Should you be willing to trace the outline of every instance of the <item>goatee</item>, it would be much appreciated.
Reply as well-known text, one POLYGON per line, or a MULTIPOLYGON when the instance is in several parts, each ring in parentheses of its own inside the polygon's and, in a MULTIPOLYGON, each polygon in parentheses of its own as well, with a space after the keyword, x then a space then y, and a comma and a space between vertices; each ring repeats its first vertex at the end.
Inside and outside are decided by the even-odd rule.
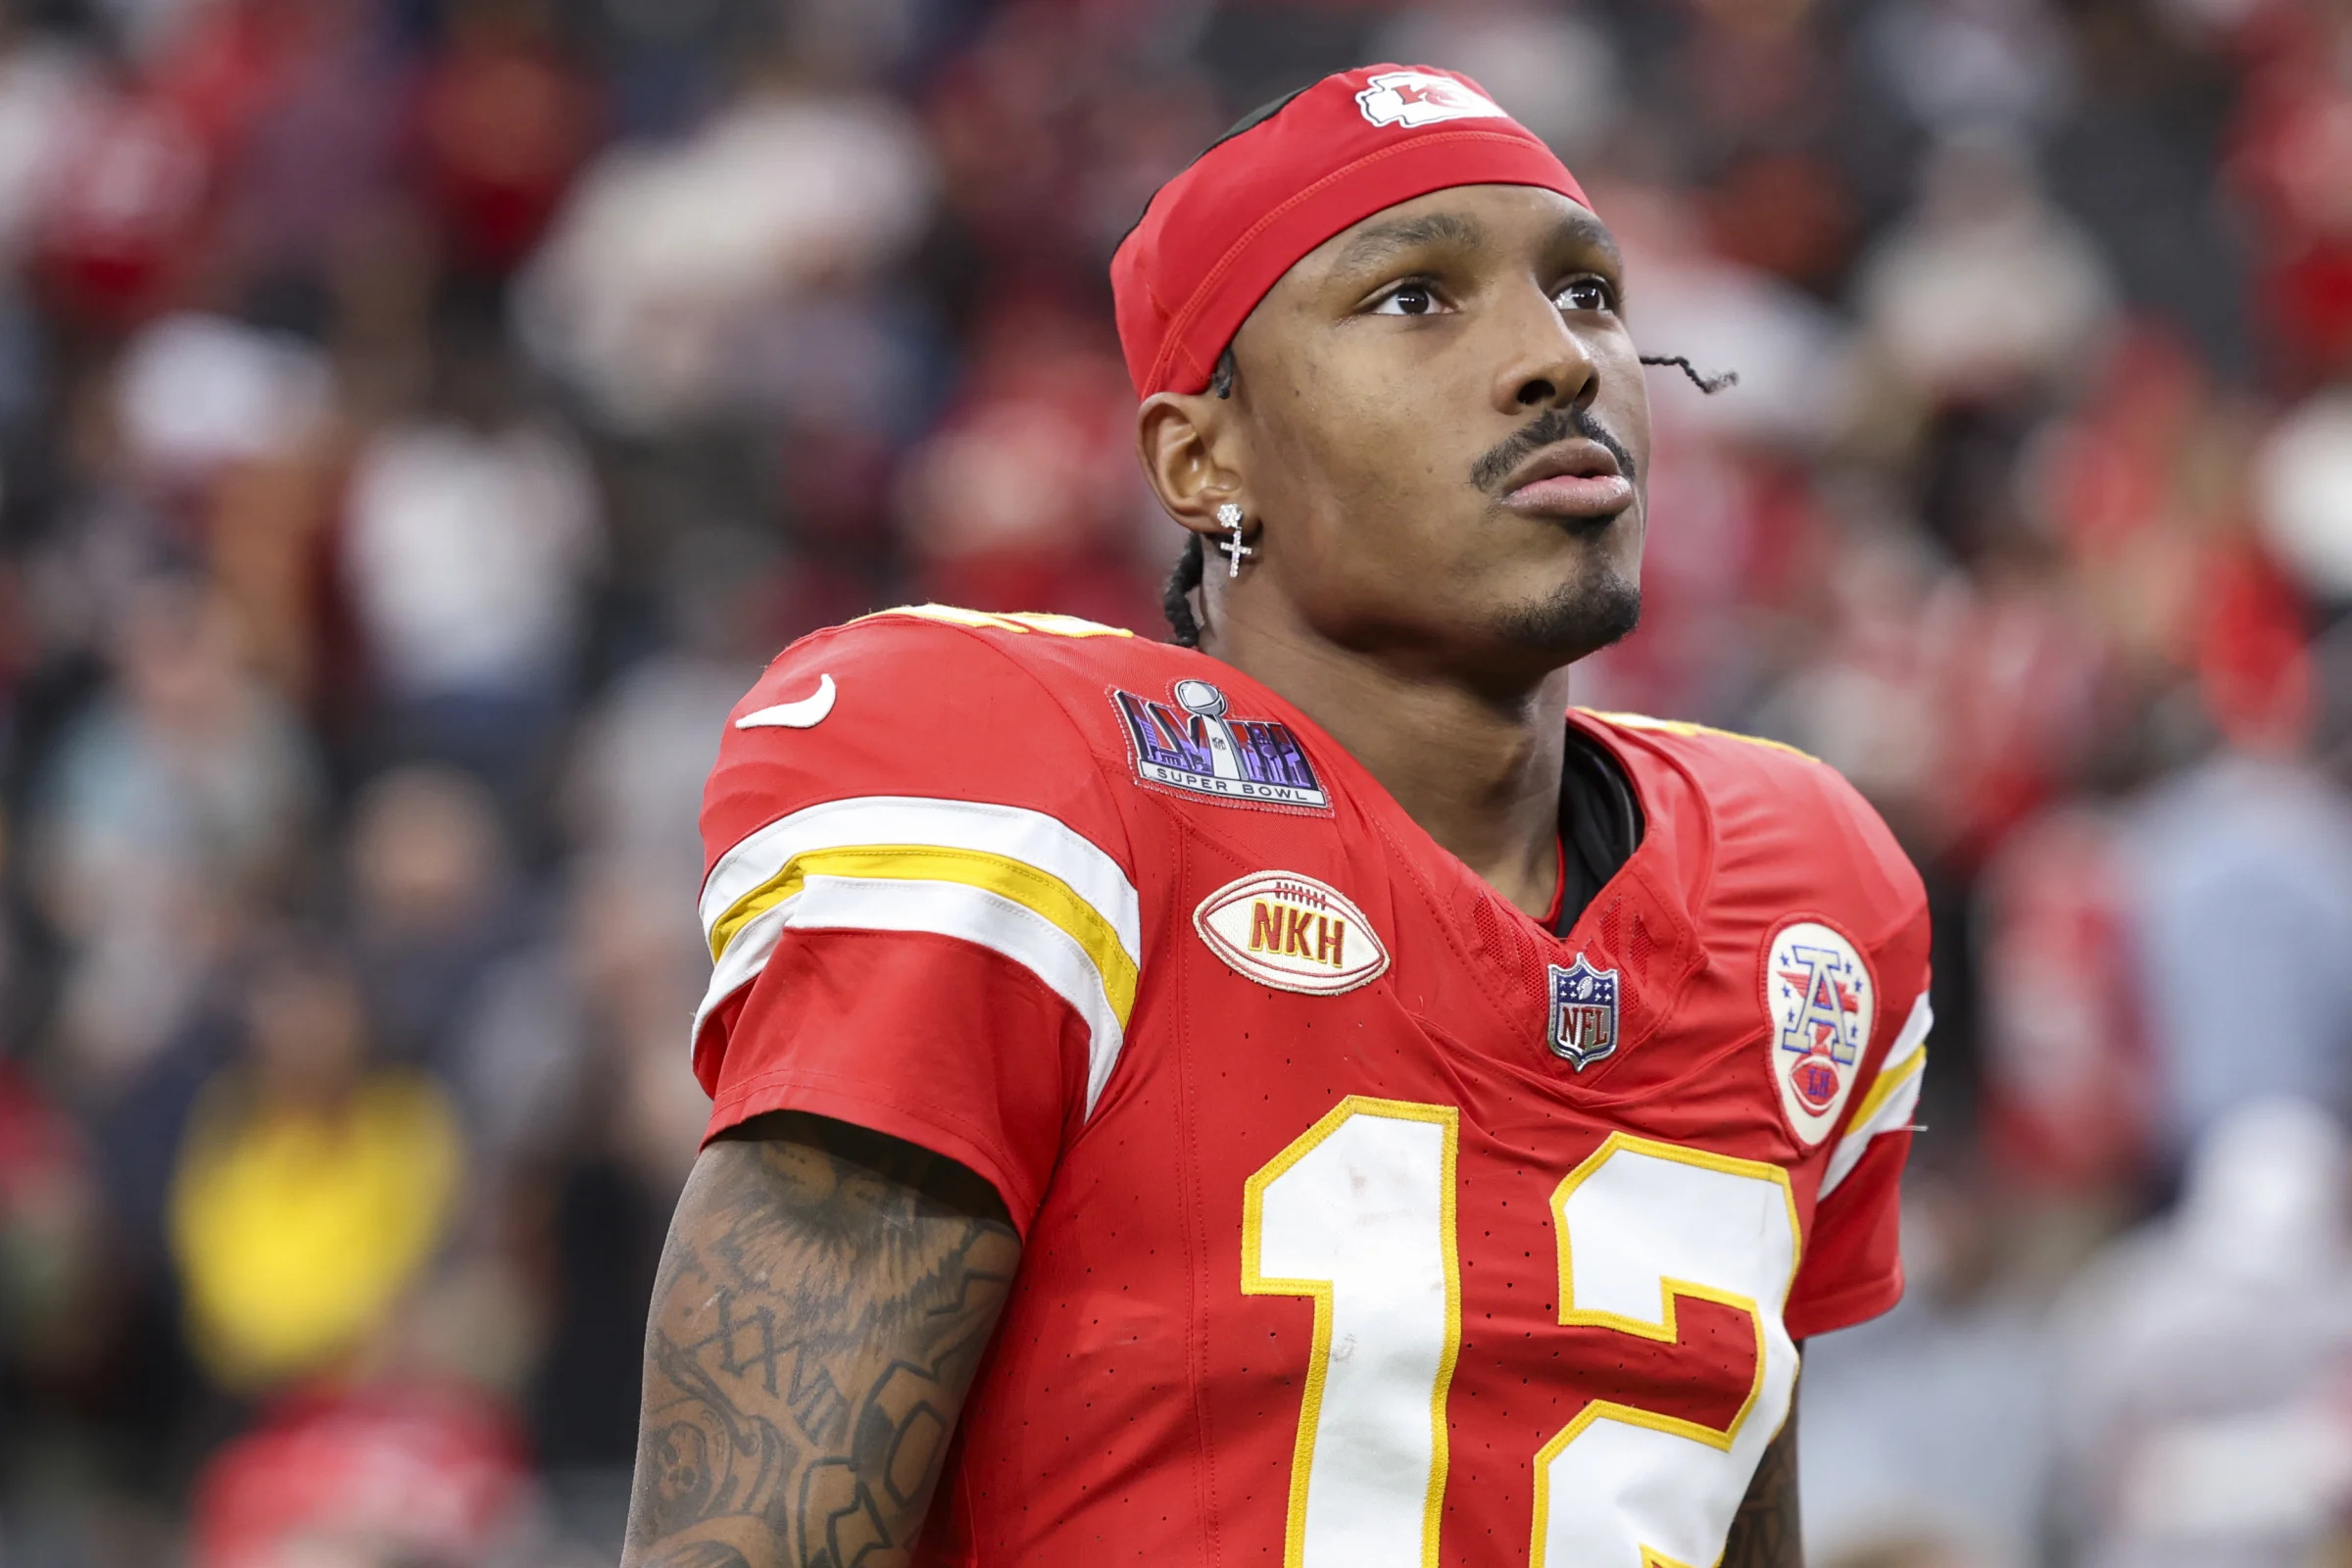
POLYGON ((1577 661, 1626 638, 1638 627, 1641 612, 1641 593, 1638 584, 1611 570, 1604 569, 1562 587, 1547 600, 1509 612, 1501 628, 1504 638, 1518 646, 1539 649, 1564 656, 1563 662, 1577 661))

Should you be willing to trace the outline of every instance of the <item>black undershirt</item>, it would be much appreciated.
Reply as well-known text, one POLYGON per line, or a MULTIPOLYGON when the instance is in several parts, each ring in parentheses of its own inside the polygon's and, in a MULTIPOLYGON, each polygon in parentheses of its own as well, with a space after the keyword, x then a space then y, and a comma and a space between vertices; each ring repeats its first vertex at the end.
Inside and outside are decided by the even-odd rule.
POLYGON ((1592 900, 1639 847, 1644 830, 1642 812, 1623 768, 1606 749, 1570 724, 1563 767, 1560 808, 1563 875, 1554 933, 1565 937, 1592 900))

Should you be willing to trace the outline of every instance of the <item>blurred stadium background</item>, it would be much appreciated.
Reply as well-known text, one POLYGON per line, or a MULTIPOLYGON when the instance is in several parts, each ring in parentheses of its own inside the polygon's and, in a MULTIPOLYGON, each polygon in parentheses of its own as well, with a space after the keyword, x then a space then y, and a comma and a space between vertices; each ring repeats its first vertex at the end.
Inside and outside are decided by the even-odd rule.
POLYGON ((1102 264, 1151 190, 1241 112, 1324 71, 1388 57, 1465 69, 1568 157, 1631 251, 1637 337, 1745 379, 1711 402, 1662 373, 1643 629, 1583 677, 1579 700, 1765 732, 1831 759, 1897 824, 1936 899, 1938 1035, 1907 1222, 1911 1299, 1808 1357, 1802 1460, 1815 1562, 1842 1568, 2301 1568, 2352 1558, 2352 8, 2337 0, 1638 0, 1434 5, 1109 0, 10 0, 0 37, 0 1552, 6 1568, 611 1562, 624 1510, 644 1305, 664 1219, 703 1121, 683 1028, 701 985, 694 806, 722 714, 768 655, 809 627, 907 600, 1065 612, 1157 631, 1157 584, 1178 543, 1136 475, 1102 264))

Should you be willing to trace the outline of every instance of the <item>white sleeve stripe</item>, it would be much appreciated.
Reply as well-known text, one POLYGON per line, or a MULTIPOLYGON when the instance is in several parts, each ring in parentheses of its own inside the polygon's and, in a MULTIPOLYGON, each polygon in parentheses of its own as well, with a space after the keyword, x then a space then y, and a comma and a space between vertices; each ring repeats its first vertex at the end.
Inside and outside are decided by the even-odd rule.
POLYGON ((1873 1114, 1862 1124, 1848 1130, 1833 1150, 1816 1200, 1826 1200, 1861 1161, 1872 1140, 1881 1134, 1908 1127, 1915 1112, 1925 1077, 1919 1064, 1904 1070, 1902 1081, 1896 1085, 1873 1114))
POLYGON ((1881 1069, 1882 1076, 1902 1070, 1912 1055, 1923 1050, 1933 1024, 1933 1013, 1928 993, 1924 989, 1915 1002, 1898 1036, 1890 1047, 1881 1069))
POLYGON ((802 809, 760 828, 722 854, 706 880, 698 908, 707 936, 727 912, 777 875, 797 857, 812 851, 869 846, 930 846, 999 855, 1027 864, 1063 882, 1110 926, 1132 961, 1141 967, 1140 901, 1134 885, 1116 859, 1057 818, 1041 811, 1003 805, 917 797, 876 796, 843 799, 802 809))
POLYGON ((1844 1131, 1852 1134, 1873 1118, 1890 1094, 1924 1063, 1924 1046, 1934 1017, 1925 993, 1915 1003, 1905 1024, 1892 1043, 1869 1093, 1854 1106, 1844 1131))
POLYGON ((1090 1037, 1086 1111, 1090 1117, 1124 1046, 1122 1025, 1092 957, 1065 931, 1021 904, 968 884, 811 875, 800 893, 761 912, 736 935, 716 967, 695 1020, 696 1036, 719 1003, 757 978, 787 929, 835 929, 935 933, 977 944, 1019 963, 1070 1004, 1087 1025, 1090 1037))

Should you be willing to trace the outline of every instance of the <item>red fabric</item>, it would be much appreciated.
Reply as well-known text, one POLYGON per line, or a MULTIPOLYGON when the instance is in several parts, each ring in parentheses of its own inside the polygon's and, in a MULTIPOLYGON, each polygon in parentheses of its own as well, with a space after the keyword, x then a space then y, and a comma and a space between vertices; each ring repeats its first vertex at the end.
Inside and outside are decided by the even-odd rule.
MULTIPOLYGON (((990 1182, 1025 1234, 1053 1168, 1084 1106, 1087 1030, 1067 1004, 1022 966, 984 948, 945 936, 820 929, 786 931, 759 978, 711 1011, 695 1042, 694 1070, 714 1103, 707 1138, 762 1112, 787 1108, 834 1117, 904 1139, 961 1162, 990 1182)), ((1116 859, 1125 858, 1122 824, 1059 700, 1026 671, 952 626, 886 616, 806 639, 773 663, 736 712, 807 697, 826 675, 836 683, 837 703, 816 730, 729 727, 703 804, 708 861, 789 811, 847 798, 919 796, 1025 807, 1055 817, 1116 859)))
POLYGON ((1783 1317, 1792 1338, 1800 1341, 1867 1321, 1892 1307, 1901 1298, 1904 1283, 1899 1251, 1899 1185, 1913 1134, 1906 1129, 1877 1136, 1847 1178, 1817 1208, 1805 1255, 1783 1317))
POLYGON ((1503 115, 1470 77, 1430 68, 1379 64, 1324 77, 1255 126, 1215 145, 1158 191, 1141 220, 1119 246, 1110 266, 1122 350, 1138 395, 1204 390, 1218 356, 1265 293, 1292 266, 1332 236, 1379 211, 1439 189, 1481 183, 1533 185, 1592 206, 1574 177, 1541 139, 1503 115), (1381 84, 1401 73, 1426 78, 1381 84), (1412 122, 1433 112, 1456 117, 1412 122), (1408 116, 1384 124, 1381 116, 1408 116))
POLYGON ((1555 854, 1556 865, 1554 891, 1540 923, 1547 930, 1556 930, 1564 900, 1567 871, 1565 840, 1561 838, 1555 841, 1555 854))
POLYGON ((710 1136, 765 1111, 792 1108, 866 1127, 954 1158, 992 1183, 1025 1236, 1062 1147, 1078 1128, 1088 1062, 1085 1029, 1067 1004, 1019 966, 978 946, 940 936, 824 930, 789 933, 728 1025, 736 1044, 716 1065, 710 1136))
POLYGON ((1450 1110, 1458 1126, 1452 1191, 1461 1336, 1447 1401, 1450 1460, 1439 1563, 1459 1568, 1530 1538, 1534 1455, 1597 1399, 1718 1425, 1744 1403, 1755 1380, 1755 1320, 1700 1298, 1684 1298, 1674 1344, 1560 1321, 1553 1193, 1615 1136, 1786 1171, 1801 1253, 1783 1316, 1796 1333, 1818 1333, 1883 1309, 1899 1294, 1897 1187, 1907 1134, 1879 1139, 1829 1200, 1816 1200, 1838 1133, 1805 1144, 1783 1111, 1762 965, 1775 933, 1799 916, 1847 934, 1878 994, 1846 1104, 1860 1105, 1927 980, 1924 890, 1883 824, 1833 771, 1781 748, 1575 716, 1626 768, 1648 824, 1642 846, 1561 938, 1515 907, 1440 847, 1313 722, 1266 688, 1203 654, 1124 636, 1072 636, 885 614, 803 640, 778 661, 737 711, 806 699, 830 675, 838 699, 814 728, 726 730, 704 819, 712 858, 782 815, 853 797, 917 797, 1017 807, 1054 818, 1114 859, 1140 898, 1140 976, 1117 1061, 1090 1114, 1084 1101, 1085 1024, 1017 959, 959 938, 896 931, 787 931, 767 966, 705 1022, 697 1057, 719 1125, 787 1105, 870 1126, 966 1163, 998 1187, 1024 1232, 1020 1270, 966 1404, 918 1563, 1279 1561, 1304 1381, 1314 1358, 1314 1300, 1242 1290, 1248 1185, 1350 1097, 1450 1110), (1205 944, 1195 911, 1264 873, 1320 882, 1350 902, 1391 961, 1369 984, 1329 996, 1268 987, 1205 944), (1167 754, 1231 760, 1282 727, 1329 803, 1286 809, 1145 777, 1117 692, 1161 707, 1167 754), (1616 1050, 1580 1072, 1546 1049, 1548 971, 1580 956, 1621 980, 1616 1050), (1182 717, 1178 680, 1211 682, 1225 698, 1222 733, 1182 717))
MULTIPOLYGON (((1799 1340, 1860 1323, 1894 1306, 1903 1293, 1899 1228, 1901 1176, 1913 1135, 1907 1128, 1872 1136, 1860 1160, 1818 1205, 1807 1231, 1804 1252, 1783 1315, 1792 1337, 1799 1340)), ((1877 1073, 1909 1021, 1912 1003, 1929 993, 1932 934, 1924 900, 1911 918, 1887 933, 1872 955, 1881 990, 1867 1059, 1869 1070, 1858 1078, 1847 1103, 1848 1109, 1862 1105, 1877 1081, 1877 1073)), ((1843 1128, 1823 1147, 1838 1148, 1843 1128)))

